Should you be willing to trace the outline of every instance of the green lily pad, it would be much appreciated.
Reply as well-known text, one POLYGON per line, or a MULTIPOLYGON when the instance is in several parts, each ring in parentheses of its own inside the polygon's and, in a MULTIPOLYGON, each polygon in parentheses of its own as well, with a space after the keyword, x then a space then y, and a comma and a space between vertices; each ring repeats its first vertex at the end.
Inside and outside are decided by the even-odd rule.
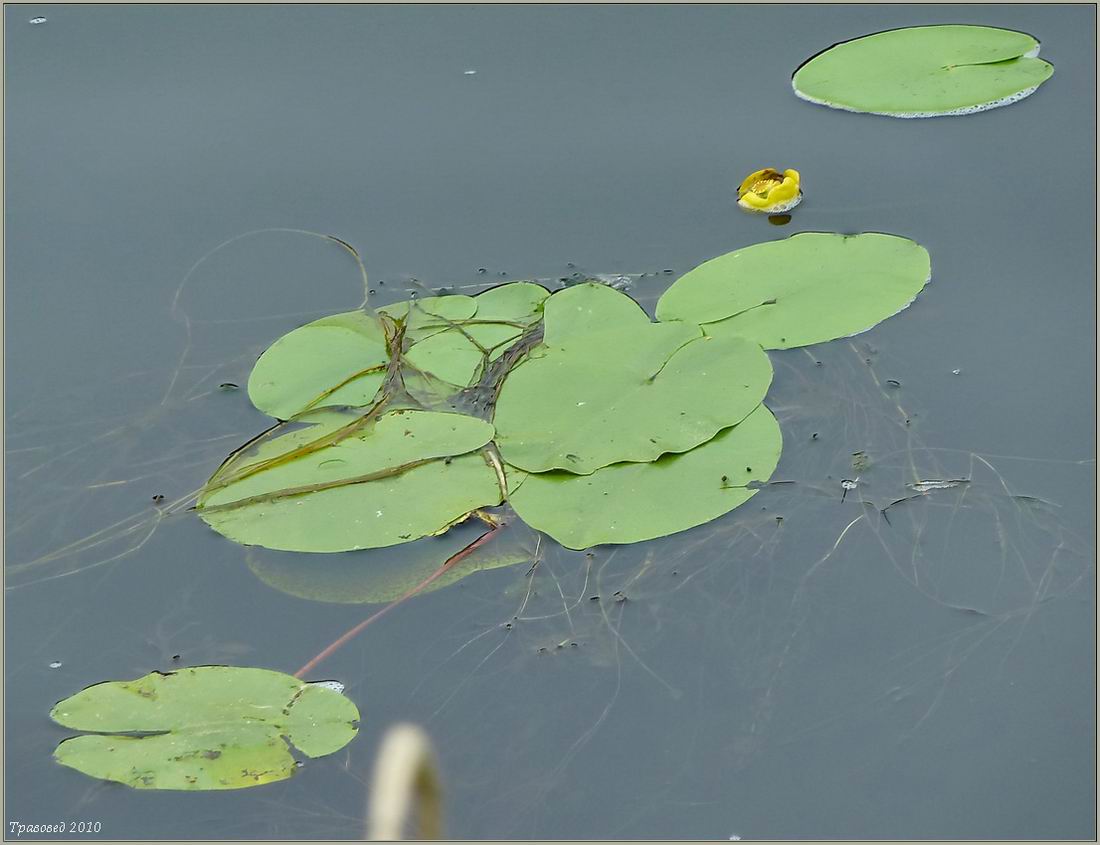
MULTIPOLYGON (((426 537, 402 547, 400 555, 391 549, 362 551, 343 555, 320 555, 306 559, 297 554, 250 550, 246 559, 249 569, 265 584, 284 593, 312 601, 346 604, 381 604, 395 601, 429 577, 445 562, 477 539, 487 529, 482 525, 457 526, 439 537, 426 537)), ((517 520, 500 531, 490 541, 472 551, 421 590, 425 594, 451 585, 476 573, 531 562, 534 556, 537 534, 517 520)))
POLYGON ((397 319, 405 319, 405 337, 414 343, 445 329, 450 324, 470 318, 476 313, 477 306, 473 297, 462 295, 447 295, 443 296, 407 300, 381 307, 379 311, 397 319))
POLYGON ((497 360, 529 328, 543 319, 543 307, 550 293, 545 287, 529 282, 515 282, 488 290, 475 297, 478 307, 475 318, 465 326, 465 332, 471 339, 488 352, 488 361, 497 360))
POLYGON ((517 320, 529 322, 541 313, 543 304, 550 294, 546 288, 533 282, 517 281, 491 288, 477 295, 475 299, 477 306, 476 315, 478 319, 491 320, 517 320))
POLYGON ((546 533, 569 549, 582 549, 601 544, 634 543, 671 534, 708 522, 738 507, 755 494, 749 482, 764 482, 772 476, 780 455, 783 440, 777 423, 767 407, 760 405, 747 418, 702 445, 681 454, 667 454, 650 463, 617 463, 583 476, 561 471, 528 474, 508 467, 511 506, 528 525, 546 533))
POLYGON ((942 25, 904 28, 877 33, 837 44, 805 62, 792 76, 793 91, 802 99, 839 109, 906 118, 967 114, 1006 105, 1027 97, 1054 73, 1052 65, 1036 57, 1040 43, 1025 33, 991 27, 963 25, 942 25))
MULTIPOLYGON (((379 308, 377 312, 405 323, 406 385, 414 396, 442 399, 477 381, 486 361, 495 359, 520 337, 526 327, 541 319, 541 303, 549 294, 545 288, 528 282, 516 282, 490 289, 476 297, 453 295, 403 301, 379 308)), ((282 421, 316 409, 341 406, 362 407, 371 405, 384 381, 389 358, 385 334, 378 316, 359 310, 324 317, 287 333, 264 352, 255 365, 248 382, 250 400, 260 410, 282 421)))
MULTIPOLYGON (((407 351, 406 360, 421 374, 440 382, 413 383, 414 388, 421 392, 430 391, 429 395, 443 397, 475 384, 483 373, 486 365, 500 356, 532 325, 542 317, 542 303, 550 293, 545 288, 528 282, 516 282, 491 289, 475 297, 466 297, 476 311, 447 322, 424 323, 420 331, 422 337, 407 351)), ((407 375, 406 386, 411 383, 407 375)))
POLYGON ((366 406, 372 402, 384 380, 388 356, 384 332, 377 317, 363 311, 352 311, 325 317, 294 330, 280 338, 260 356, 249 377, 248 394, 256 408, 280 420, 287 420, 310 409, 334 406, 366 406))
MULTIPOLYGON (((534 473, 558 468, 582 475, 619 461, 646 462, 669 452, 683 452, 713 437, 717 432, 742 420, 761 402, 770 384, 773 368, 757 342, 736 337, 707 338, 698 326, 684 323, 655 324, 645 321, 622 326, 594 327, 581 334, 555 332, 558 345, 541 344, 505 378, 495 409, 496 443, 505 462, 534 473)), ((547 331, 551 329, 556 293, 547 304, 547 331)))
POLYGON ((481 451, 494 435, 491 424, 460 414, 398 409, 358 428, 353 415, 319 411, 314 418, 323 420, 312 427, 264 441, 253 452, 224 465, 206 485, 197 503, 198 515, 214 529, 237 542, 290 551, 332 552, 389 546, 441 532, 479 508, 501 503, 502 493, 496 473, 481 451))
POLYGON ((550 346, 560 346, 570 338, 581 337, 612 327, 634 327, 643 328, 652 322, 642 308, 630 297, 606 285, 588 282, 553 293, 544 306, 544 342, 550 346))
POLYGON ((751 338, 766 349, 784 349, 812 344, 863 332, 908 306, 931 277, 928 251, 909 239, 880 233, 849 235, 830 233, 800 233, 785 239, 749 246, 710 260, 683 275, 661 297, 655 310, 659 320, 701 324, 709 336, 751 338))
POLYGON ((354 739, 360 714, 354 703, 338 692, 267 669, 206 666, 182 669, 168 674, 153 673, 132 681, 113 681, 94 685, 58 703, 49 714, 54 721, 73 730, 96 732, 64 740, 53 753, 61 764, 97 778, 118 782, 140 789, 211 790, 251 787, 292 777, 296 768, 290 745, 309 758, 332 754, 354 739))

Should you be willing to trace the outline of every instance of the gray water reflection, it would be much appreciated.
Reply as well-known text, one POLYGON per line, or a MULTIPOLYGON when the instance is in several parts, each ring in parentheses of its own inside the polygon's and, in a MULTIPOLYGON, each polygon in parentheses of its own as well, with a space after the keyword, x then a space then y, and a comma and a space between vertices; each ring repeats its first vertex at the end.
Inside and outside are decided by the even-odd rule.
POLYGON ((7 6, 6 821, 101 820, 105 838, 358 837, 369 770, 383 726, 403 718, 423 723, 438 745, 448 788, 448 832, 458 837, 1093 837, 1094 229, 1092 182, 1094 10, 1086 7, 139 7, 7 6), (587 272, 643 274, 630 289, 647 307, 682 270, 737 246, 807 230, 881 230, 913 237, 932 252, 934 280, 912 308, 861 337, 771 355, 777 373, 769 400, 786 438, 776 481, 737 512, 684 535, 589 555, 542 546, 537 563, 485 572, 403 605, 330 659, 319 674, 343 680, 366 716, 360 738, 284 783, 228 795, 141 794, 57 767, 48 755, 65 733, 46 719, 50 705, 87 684, 185 664, 228 662, 293 671, 371 609, 305 601, 261 584, 247 566, 247 552, 165 505, 193 491, 232 448, 267 425, 240 390, 258 353, 289 328, 360 302, 362 287, 352 258, 326 240, 281 231, 240 237, 186 275, 216 245, 266 226, 334 233, 362 250, 379 304, 418 289, 587 272), (894 121, 816 109, 790 95, 787 75, 803 58, 844 37, 895 26, 944 21, 998 24, 1036 34, 1057 75, 1021 104, 960 120, 894 121), (808 196, 783 229, 736 211, 733 189, 746 172, 766 165, 800 168, 808 196), (971 479, 882 510, 927 478, 971 479), (1071 182, 1047 204, 1053 166, 1071 182))

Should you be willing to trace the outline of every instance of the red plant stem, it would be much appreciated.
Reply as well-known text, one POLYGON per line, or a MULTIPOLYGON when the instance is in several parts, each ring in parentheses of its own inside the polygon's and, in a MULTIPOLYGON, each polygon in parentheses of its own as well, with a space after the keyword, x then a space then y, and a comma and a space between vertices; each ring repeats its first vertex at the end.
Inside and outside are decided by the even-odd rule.
POLYGON ((478 548, 487 542, 502 529, 503 525, 497 525, 479 537, 446 561, 433 573, 399 597, 350 629, 329 645, 294 673, 294 677, 301 679, 372 623, 400 604, 425 588, 445 573, 450 568, 465 558, 478 548))

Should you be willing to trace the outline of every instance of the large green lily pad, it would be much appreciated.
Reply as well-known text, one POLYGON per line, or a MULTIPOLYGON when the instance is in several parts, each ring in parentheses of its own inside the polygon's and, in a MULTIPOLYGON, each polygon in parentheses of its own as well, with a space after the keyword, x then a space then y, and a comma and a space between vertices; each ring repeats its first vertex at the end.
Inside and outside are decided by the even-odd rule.
POLYGON ((760 405, 747 418, 702 445, 681 454, 667 454, 651 463, 617 463, 583 476, 561 471, 528 474, 509 467, 509 502, 525 523, 548 534, 567 548, 582 549, 595 545, 633 543, 675 533, 707 522, 740 506, 757 492, 749 483, 766 481, 775 470, 783 442, 778 424, 765 406, 760 405))
POLYGON ((746 417, 763 399, 773 374, 767 355, 755 341, 737 337, 707 338, 698 326, 681 323, 653 324, 647 321, 636 325, 594 328, 583 334, 568 334, 555 345, 541 344, 506 377, 495 409, 496 442, 503 458, 514 466, 536 473, 556 468, 583 475, 619 461, 648 462, 667 452, 685 452, 746 417))
POLYGON ((943 25, 897 29, 878 33, 837 44, 807 61, 793 74, 792 87, 800 98, 839 109, 898 117, 926 117, 966 114, 1006 105, 1026 97, 1054 73, 1052 65, 1036 57, 1040 45, 1030 34, 983 26, 943 25))
POLYGON ((655 312, 659 320, 699 323, 710 336, 751 338, 767 349, 784 349, 816 343, 863 332, 908 306, 931 277, 928 251, 907 238, 877 233, 846 235, 831 233, 800 233, 785 239, 749 246, 710 260, 683 275, 660 298, 655 312))
POLYGON ((392 411, 357 429, 354 415, 332 411, 315 413, 316 425, 271 439, 241 459, 229 462, 207 483, 197 505, 199 516, 218 532, 238 542, 291 551, 332 552, 383 547, 442 532, 478 508, 499 504, 503 498, 497 474, 481 450, 493 438, 493 426, 481 420, 460 414, 405 409, 392 411))
POLYGON ((296 768, 290 745, 309 758, 335 753, 355 737, 360 714, 354 703, 336 691, 304 682, 280 672, 256 668, 207 666, 182 669, 168 674, 153 673, 132 681, 115 681, 96 684, 58 703, 49 714, 54 721, 71 729, 96 733, 62 741, 53 754, 57 762, 96 778, 119 782, 138 789, 202 790, 239 789, 292 777, 296 768))

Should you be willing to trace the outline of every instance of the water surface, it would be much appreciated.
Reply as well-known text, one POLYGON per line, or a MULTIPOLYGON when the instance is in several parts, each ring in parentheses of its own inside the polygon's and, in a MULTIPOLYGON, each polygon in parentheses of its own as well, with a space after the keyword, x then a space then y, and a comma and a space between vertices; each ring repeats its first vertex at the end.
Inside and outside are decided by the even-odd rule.
POLYGON ((366 785, 383 728, 401 719, 422 723, 437 746, 446 783, 447 833, 458 838, 1089 838, 1094 837, 1094 261, 1095 9, 1086 6, 306 7, 6 5, 6 821, 98 820, 107 838, 353 838, 361 835, 366 785), (270 228, 332 233, 362 251, 378 305, 417 291, 586 272, 639 274, 631 291, 648 309, 677 274, 730 249, 803 231, 885 231, 913 238, 931 251, 934 279, 911 308, 860 337, 771 355, 777 374, 768 399, 786 439, 776 484, 712 525, 639 546, 570 553, 546 543, 538 563, 491 571, 406 603, 329 660, 319 674, 343 681, 365 716, 359 739, 283 783, 230 794, 155 794, 102 784, 52 763, 51 749, 69 733, 47 720, 53 703, 89 684, 183 664, 230 663, 293 671, 371 609, 306 601, 268 587, 248 569, 248 554, 186 513, 160 520, 152 496, 174 500, 195 490, 231 449, 269 424, 240 391, 259 352, 291 327, 358 304, 363 292, 353 260, 329 241, 270 228), (980 22, 1034 33, 1056 75, 1021 104, 968 117, 907 121, 829 111, 794 98, 788 75, 805 58, 837 41, 894 26, 980 22), (781 229, 737 210, 735 188, 746 173, 768 166, 801 170, 807 198, 781 229), (971 480, 880 511, 926 478, 971 480))

